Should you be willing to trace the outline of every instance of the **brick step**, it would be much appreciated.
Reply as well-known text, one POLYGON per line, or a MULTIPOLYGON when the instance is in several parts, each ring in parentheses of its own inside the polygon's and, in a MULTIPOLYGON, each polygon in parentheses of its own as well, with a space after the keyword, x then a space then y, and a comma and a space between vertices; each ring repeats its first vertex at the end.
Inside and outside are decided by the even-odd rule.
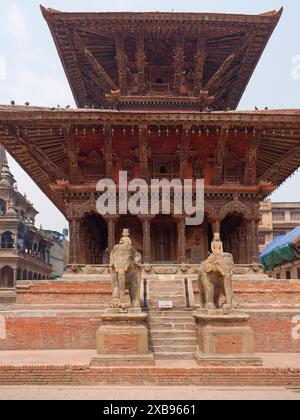
POLYGON ((171 317, 173 316, 165 317, 156 317, 150 316, 149 319, 150 322, 154 321, 155 322, 175 323, 186 323, 195 324, 195 322, 193 318, 189 317, 171 317))
POLYGON ((159 330, 167 332, 178 331, 194 332, 195 328, 195 326, 190 324, 169 324, 159 323, 157 324, 150 324, 150 330, 159 330))
POLYGON ((172 336, 172 334, 171 333, 168 337, 162 338, 158 338, 156 337, 151 334, 150 342, 155 348, 156 346, 166 348, 170 346, 174 347, 179 348, 182 346, 197 346, 197 341, 196 337, 182 338, 177 338, 172 336))
MULTIPOLYGON (((190 330, 172 330, 168 332, 168 334, 167 338, 173 338, 177 339, 184 338, 189 338, 194 336, 192 335, 196 333, 196 329, 192 329, 190 330)), ((162 338, 166 338, 166 330, 159 329, 155 330, 156 329, 151 329, 151 334, 152 338, 158 339, 162 338)))
POLYGON ((156 360, 194 360, 194 352, 158 352, 153 354, 156 360))
POLYGON ((180 310, 176 310, 172 309, 174 310, 150 310, 149 315, 150 317, 161 318, 178 318, 176 319, 188 318, 192 320, 194 320, 193 313, 190 312, 192 311, 186 311, 182 309, 180 310))
POLYGON ((155 354, 156 353, 173 353, 190 352, 192 353, 197 351, 197 346, 195 345, 179 345, 181 346, 163 345, 164 346, 153 345, 152 348, 155 354))

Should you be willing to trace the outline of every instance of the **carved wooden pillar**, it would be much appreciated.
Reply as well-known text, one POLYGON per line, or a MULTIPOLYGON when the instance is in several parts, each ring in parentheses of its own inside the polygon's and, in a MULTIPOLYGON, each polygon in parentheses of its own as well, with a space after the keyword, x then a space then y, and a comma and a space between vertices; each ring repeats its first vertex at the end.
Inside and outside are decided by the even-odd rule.
POLYGON ((256 178, 256 171, 257 155, 257 151, 260 144, 262 134, 262 130, 256 130, 253 134, 253 135, 249 149, 246 158, 246 163, 244 175, 244 184, 247 185, 251 185, 255 182, 256 178))
POLYGON ((151 242, 151 220, 154 218, 151 216, 141 216, 140 219, 143 225, 143 260, 144 264, 150 264, 151 262, 152 257, 151 242))
POLYGON ((255 220, 252 220, 251 222, 251 226, 252 246, 252 263, 257 263, 259 258, 259 242, 258 238, 259 228, 259 221, 255 220))
POLYGON ((140 163, 141 177, 144 179, 148 180, 149 178, 149 162, 148 141, 148 127, 146 123, 139 126, 139 155, 140 163))
POLYGON ((105 152, 106 176, 107 178, 112 179, 113 175, 113 166, 112 145, 112 141, 111 124, 110 122, 106 122, 104 126, 104 146, 105 152))
POLYGON ((125 45, 124 38, 122 34, 118 33, 115 40, 116 44, 116 57, 118 65, 119 89, 120 88, 121 95, 126 95, 128 94, 127 73, 127 63, 128 59, 126 54, 125 51, 125 45))
POLYGON ((69 161, 69 176, 71 183, 75 183, 78 181, 79 177, 78 157, 79 151, 80 148, 78 143, 76 141, 71 131, 71 128, 67 128, 65 129, 66 137, 66 149, 65 151, 68 157, 69 161))
POLYGON ((239 263, 242 264, 246 264, 247 262, 247 242, 246 238, 247 236, 245 230, 246 228, 244 224, 243 226, 239 228, 238 238, 239 250, 239 263))
POLYGON ((144 41, 144 37, 143 33, 138 33, 136 45, 136 61, 138 80, 138 94, 142 96, 145 94, 145 67, 146 61, 145 52, 144 41))
POLYGON ((204 66, 206 55, 205 49, 206 45, 206 39, 202 36, 204 35, 200 35, 198 38, 197 43, 197 51, 195 55, 195 59, 194 80, 194 96, 199 97, 200 95, 201 90, 203 82, 203 74, 204 66))
POLYGON ((183 71, 184 61, 184 43, 185 45, 184 35, 182 31, 177 34, 176 46, 174 60, 174 93, 178 95, 179 95, 182 82, 183 71))
POLYGON ((184 217, 179 217, 181 218, 176 218, 177 223, 178 239, 177 237, 178 243, 178 247, 177 245, 178 251, 178 260, 180 264, 185 264, 186 262, 186 218, 184 217))
POLYGON ((184 125, 183 127, 183 131, 181 140, 180 161, 180 177, 182 180, 185 179, 187 166, 188 166, 190 147, 191 129, 191 125, 184 125))
POLYGON ((107 221, 108 233, 108 249, 109 255, 116 243, 116 224, 119 218, 117 217, 119 216, 113 216, 109 217, 105 217, 106 223, 107 221))
POLYGON ((221 221, 219 220, 214 220, 212 223, 213 235, 217 233, 220 233, 221 231, 221 221))
POLYGON ((224 167, 224 159, 226 147, 227 142, 229 134, 229 128, 227 127, 222 127, 217 147, 216 152, 216 159, 215 172, 214 183, 215 185, 219 185, 223 183, 224 177, 223 169, 224 167))
POLYGON ((75 265, 80 263, 79 253, 80 251, 80 220, 74 218, 69 221, 70 239, 70 264, 75 265))

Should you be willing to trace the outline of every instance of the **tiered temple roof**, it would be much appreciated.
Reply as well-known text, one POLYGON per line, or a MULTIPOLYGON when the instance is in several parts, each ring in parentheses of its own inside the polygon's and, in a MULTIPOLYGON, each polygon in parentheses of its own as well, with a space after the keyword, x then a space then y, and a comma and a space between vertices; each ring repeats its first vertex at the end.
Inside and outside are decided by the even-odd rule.
POLYGON ((67 216, 67 202, 65 193, 95 191, 95 183, 102 177, 114 177, 115 171, 126 168, 135 176, 148 178, 157 176, 157 166, 170 172, 170 176, 191 178, 204 175, 207 193, 226 191, 256 194, 256 199, 264 198, 272 192, 300 166, 300 110, 234 111, 243 93, 261 55, 281 15, 282 10, 253 16, 243 15, 180 13, 64 13, 49 9, 41 8, 49 25, 78 105, 81 109, 44 108, 20 106, 0 106, 0 141, 58 208, 67 216))
POLYGON ((197 109, 209 105, 218 110, 232 109, 236 108, 265 47, 282 14, 282 10, 258 15, 246 15, 194 13, 66 13, 41 7, 43 14, 48 23, 78 107, 111 107, 117 102, 119 108, 174 108, 197 109))

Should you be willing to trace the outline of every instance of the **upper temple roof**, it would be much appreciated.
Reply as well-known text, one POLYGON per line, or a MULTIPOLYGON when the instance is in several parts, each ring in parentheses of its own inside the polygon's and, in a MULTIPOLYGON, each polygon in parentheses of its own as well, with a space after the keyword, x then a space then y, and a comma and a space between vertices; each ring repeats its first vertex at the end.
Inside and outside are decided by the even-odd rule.
POLYGON ((202 110, 208 106, 216 110, 235 109, 239 102, 263 51, 282 14, 282 10, 256 15, 247 15, 192 13, 66 13, 42 7, 42 12, 49 26, 78 106, 82 108, 86 105, 97 108, 139 109, 202 110))

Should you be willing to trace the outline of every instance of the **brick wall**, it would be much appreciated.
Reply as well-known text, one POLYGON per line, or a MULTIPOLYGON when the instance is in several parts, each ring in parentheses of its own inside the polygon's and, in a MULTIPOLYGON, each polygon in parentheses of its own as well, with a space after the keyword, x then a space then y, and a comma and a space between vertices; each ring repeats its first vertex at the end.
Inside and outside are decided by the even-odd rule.
MULTIPOLYGON (((36 314, 16 313, 1 313, 0 318, 1 331, 0 338, 0 350, 24 350, 47 349, 96 349, 96 332, 100 326, 99 314, 86 313, 75 314, 70 312, 68 316, 65 311, 64 315, 56 314, 49 314, 36 311, 36 314)), ((249 311, 250 317, 249 325, 253 328, 255 341, 255 352, 262 353, 272 353, 276 352, 283 353, 300 353, 300 310, 299 313, 299 321, 293 323, 296 319, 297 314, 293 311, 270 311, 258 310, 256 311, 249 311)))
POLYGON ((154 367, 146 368, 89 368, 86 366, 24 366, 20 367, 4 366, 0 366, 0 384, 2 385, 78 385, 116 385, 167 386, 252 386, 289 387, 300 388, 300 369, 276 368, 224 367, 208 367, 172 369, 154 367))
POLYGON ((17 290, 17 304, 49 304, 53 303, 58 304, 64 303, 79 304, 103 304, 108 303, 111 299, 112 288, 110 283, 82 282, 77 283, 65 282, 51 282, 47 283, 30 283, 23 286, 24 287, 19 286, 17 290))

